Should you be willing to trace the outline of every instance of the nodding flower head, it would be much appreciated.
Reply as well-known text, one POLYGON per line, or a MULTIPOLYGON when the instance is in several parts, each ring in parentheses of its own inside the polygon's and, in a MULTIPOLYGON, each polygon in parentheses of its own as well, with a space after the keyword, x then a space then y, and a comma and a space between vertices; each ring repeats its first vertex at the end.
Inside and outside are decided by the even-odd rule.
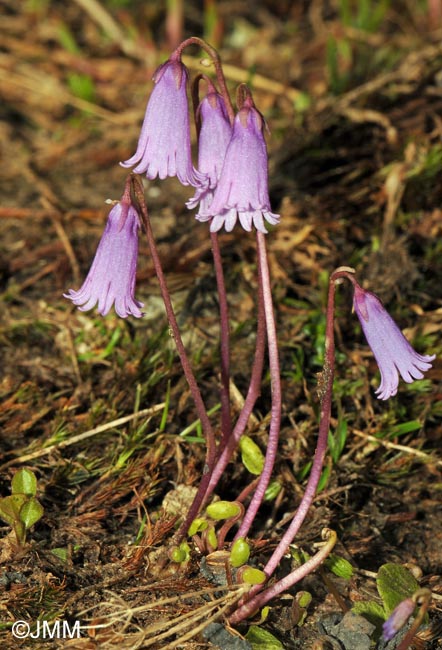
POLYGON ((223 98, 211 87, 209 92, 199 105, 198 112, 201 118, 201 127, 198 142, 198 170, 207 176, 208 182, 208 187, 197 188, 195 195, 185 205, 190 209, 194 208, 199 202, 201 210, 209 206, 212 200, 215 188, 219 180, 223 165, 225 154, 232 135, 232 128, 229 121, 223 98))
POLYGON ((188 72, 185 66, 177 56, 173 56, 158 68, 153 77, 155 84, 148 102, 136 152, 133 156, 124 162, 120 163, 123 167, 129 168, 135 165, 132 171, 139 174, 146 173, 147 178, 154 179, 158 176, 161 180, 169 176, 177 176, 183 185, 191 185, 197 187, 207 185, 206 176, 194 169, 191 159, 190 130, 187 91, 188 72))
POLYGON ((138 213, 130 202, 125 201, 123 196, 121 201, 115 204, 109 213, 107 223, 88 274, 82 286, 78 291, 71 290, 63 296, 69 299, 82 311, 91 310, 98 302, 98 310, 101 315, 105 316, 114 304, 116 313, 123 318, 131 315, 139 318, 144 314, 139 310, 145 305, 134 298, 138 249, 138 231, 140 224, 138 213))
POLYGON ((211 202, 207 201, 201 204, 197 218, 201 221, 211 220, 210 231, 218 231, 224 226, 227 231, 232 231, 238 218, 244 230, 251 231, 252 226, 263 233, 267 232, 264 221, 276 225, 280 216, 271 212, 268 190, 268 163, 266 146, 263 134, 264 120, 254 106, 251 97, 247 95, 242 107, 235 118, 232 135, 225 154, 222 171, 211 202))
POLYGON ((361 324, 364 334, 377 362, 381 375, 381 384, 375 392, 379 399, 385 400, 397 394, 399 375, 408 383, 412 383, 414 380, 423 378, 423 373, 431 367, 435 355, 430 356, 418 354, 412 347, 383 306, 379 298, 374 294, 361 288, 358 284, 354 281, 354 307, 361 324))

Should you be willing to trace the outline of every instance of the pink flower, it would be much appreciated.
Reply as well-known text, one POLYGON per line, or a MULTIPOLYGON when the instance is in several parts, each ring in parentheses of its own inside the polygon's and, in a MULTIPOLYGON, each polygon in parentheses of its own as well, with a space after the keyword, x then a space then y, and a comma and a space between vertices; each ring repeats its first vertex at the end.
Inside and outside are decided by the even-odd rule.
POLYGON ((140 174, 145 172, 148 179, 163 178, 176 175, 183 185, 191 185, 197 187, 208 184, 205 176, 193 168, 191 157, 189 115, 186 89, 188 78, 187 70, 178 57, 172 57, 158 68, 153 77, 155 84, 148 102, 139 140, 136 152, 133 156, 124 162, 120 163, 123 167, 129 168, 136 164, 132 171, 140 174))
POLYGON ((144 314, 139 310, 145 305, 134 298, 138 249, 138 230, 140 226, 139 217, 133 205, 121 199, 110 211, 107 223, 88 274, 82 286, 78 291, 70 290, 64 296, 72 301, 82 311, 91 310, 98 302, 98 310, 101 315, 105 316, 114 304, 116 313, 123 318, 131 315, 139 318, 144 314))
POLYGON ((387 312, 378 297, 374 294, 361 288, 358 284, 354 281, 354 307, 369 345, 376 359, 381 375, 381 384, 375 392, 379 399, 385 400, 392 396, 396 395, 399 381, 399 373, 406 383, 411 383, 415 380, 423 378, 423 373, 431 367, 431 362, 435 359, 435 355, 420 355, 412 347, 396 324, 387 312))
MULTIPOLYGON (((208 187, 197 188, 195 195, 185 205, 190 209, 194 208, 200 201, 200 211, 209 207, 222 170, 226 150, 232 135, 232 129, 227 114, 223 98, 215 90, 213 86, 197 108, 201 118, 201 128, 198 143, 198 169, 208 177, 208 187)), ((196 219, 201 219, 198 214, 196 219)))
POLYGON ((227 231, 232 231, 238 218, 243 228, 250 232, 253 225, 258 230, 266 234, 265 221, 273 225, 279 223, 279 215, 271 213, 268 191, 268 169, 267 152, 263 132, 264 122, 260 114, 253 105, 252 99, 248 96, 239 112, 235 118, 232 136, 226 151, 220 178, 215 190, 212 201, 201 205, 197 217, 201 221, 211 220, 210 230, 216 232, 224 226, 227 231))

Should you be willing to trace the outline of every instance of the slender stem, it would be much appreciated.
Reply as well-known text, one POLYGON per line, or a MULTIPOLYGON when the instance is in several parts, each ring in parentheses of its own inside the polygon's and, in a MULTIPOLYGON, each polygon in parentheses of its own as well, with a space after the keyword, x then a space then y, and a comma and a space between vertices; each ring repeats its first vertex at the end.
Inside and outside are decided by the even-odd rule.
MULTIPOLYGON (((206 458, 202 481, 207 486, 211 471, 214 465, 216 456, 216 442, 214 432, 211 424, 186 352, 181 336, 164 274, 152 230, 144 197, 143 187, 138 176, 132 174, 134 192, 140 206, 143 217, 143 224, 145 228, 151 254, 169 324, 172 331, 182 367, 191 392, 206 440, 206 458)), ((198 508, 193 512, 192 506, 185 521, 190 518, 189 524, 196 515, 198 508)))
POLYGON ((247 395, 242 409, 231 435, 216 464, 209 481, 204 499, 204 504, 208 501, 230 460, 238 444, 240 438, 244 432, 256 401, 260 393, 260 389, 263 367, 266 335, 265 330, 265 320, 264 303, 261 273, 258 271, 258 280, 259 284, 258 293, 257 328, 254 359, 252 369, 250 382, 247 395))
POLYGON ((334 372, 335 345, 334 340, 334 303, 336 279, 333 274, 330 279, 328 297, 324 368, 320 378, 318 389, 321 400, 321 408, 318 441, 312 466, 304 495, 292 521, 266 565, 264 571, 268 577, 272 575, 300 528, 314 499, 320 477, 326 451, 330 421, 334 372))
POLYGON ((280 429, 282 403, 279 358, 271 289, 270 278, 264 233, 256 232, 258 265, 261 276, 269 358, 269 364, 271 383, 271 395, 272 399, 270 427, 264 465, 258 485, 246 512, 245 516, 235 537, 246 537, 264 497, 265 492, 269 484, 276 456, 280 429))
POLYGON ((264 591, 256 595, 241 606, 229 617, 229 624, 236 624, 253 614, 259 608, 260 608, 271 599, 290 588, 322 564, 332 550, 336 543, 337 539, 336 532, 329 529, 324 529, 323 532, 326 542, 322 548, 312 557, 299 567, 264 591))
POLYGON ((218 52, 205 41, 197 37, 190 37, 182 42, 175 51, 171 57, 179 57, 186 46, 194 44, 197 45, 206 51, 213 61, 217 78, 221 93, 224 99, 230 122, 233 124, 234 120, 234 110, 227 87, 220 58, 218 52))
POLYGON ((216 277, 220 312, 220 345, 221 367, 221 390, 220 394, 221 408, 221 429, 222 437, 220 445, 222 449, 226 444, 232 431, 232 425, 230 407, 230 341, 229 320, 227 298, 220 249, 219 244, 218 233, 211 232, 212 250, 216 277))

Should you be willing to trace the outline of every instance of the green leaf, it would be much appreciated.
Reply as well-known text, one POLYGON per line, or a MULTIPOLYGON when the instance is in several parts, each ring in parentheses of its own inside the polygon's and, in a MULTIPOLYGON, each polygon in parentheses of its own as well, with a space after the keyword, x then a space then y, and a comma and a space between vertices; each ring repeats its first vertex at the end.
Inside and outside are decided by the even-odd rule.
POLYGON ((380 567, 376 580, 378 592, 382 599, 387 616, 388 617, 399 603, 407 598, 412 596, 415 591, 419 589, 419 584, 410 571, 401 565, 392 563, 388 563, 380 567))
POLYGON ((376 635, 379 637, 382 631, 382 626, 386 619, 385 611, 381 605, 374 601, 361 601, 354 604, 351 610, 353 613, 361 615, 376 627, 376 635))
POLYGON ((44 512, 43 506, 39 502, 35 497, 31 497, 29 500, 24 503, 20 511, 20 519, 25 526, 27 530, 38 521, 43 516, 44 512))
POLYGON ((11 485, 12 489, 12 494, 24 494, 28 496, 35 496, 37 491, 37 480, 35 475, 30 469, 23 468, 16 472, 12 479, 11 485))
POLYGON ((51 553, 56 557, 62 561, 67 563, 69 555, 68 550, 68 549, 64 547, 58 547, 51 549, 51 553))
POLYGON ((331 464, 327 464, 322 471, 317 487, 317 493, 320 493, 327 485, 331 472, 331 464))
POLYGON ((328 445, 333 462, 336 464, 341 456, 344 449, 347 438, 348 432, 348 423, 344 420, 340 420, 336 429, 334 433, 329 430, 328 437, 328 445))
POLYGON ((251 625, 245 637, 251 645, 253 650, 284 650, 284 647, 280 641, 269 632, 255 625, 251 625))
POLYGON ((399 437, 408 433, 422 429, 422 423, 416 420, 412 420, 395 426, 388 435, 391 438, 395 437, 399 437))
POLYGON ((272 480, 274 481, 271 481, 266 490, 264 496, 264 500, 267 501, 271 501, 275 499, 281 491, 282 487, 281 483, 277 480, 272 480))
POLYGON ((16 523, 20 521, 20 511, 27 498, 25 494, 14 494, 0 499, 0 517, 7 523, 12 526, 16 523))
POLYGON ((264 456, 259 447, 249 436, 243 435, 240 439, 239 443, 241 454, 242 463, 251 474, 256 475, 261 475, 264 465, 264 456))

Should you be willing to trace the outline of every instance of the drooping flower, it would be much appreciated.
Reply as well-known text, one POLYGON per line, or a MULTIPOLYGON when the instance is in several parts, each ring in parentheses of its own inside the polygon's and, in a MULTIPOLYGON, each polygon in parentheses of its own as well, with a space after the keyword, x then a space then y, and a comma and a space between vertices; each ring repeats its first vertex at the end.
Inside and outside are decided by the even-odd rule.
POLYGON ((416 605, 412 598, 407 598, 399 603, 390 616, 383 625, 383 637, 385 641, 390 641, 405 624, 413 613, 415 609, 416 605))
POLYGON ((136 152, 133 156, 124 162, 120 163, 123 167, 129 168, 136 165, 132 171, 140 174, 145 172, 148 179, 163 178, 176 175, 183 185, 191 185, 197 187, 207 184, 205 176, 193 168, 191 157, 190 130, 187 91, 188 71, 178 56, 173 56, 158 68, 153 77, 155 85, 149 98, 136 152))
POLYGON ((226 150, 232 135, 232 128, 229 121, 223 98, 216 91, 212 84, 208 93, 200 103, 197 112, 201 118, 201 127, 198 142, 198 169, 207 176, 208 184, 206 188, 202 187, 197 189, 195 195, 185 205, 190 209, 194 208, 200 201, 202 209, 208 208, 213 199, 214 189, 218 182, 222 169, 226 150))
POLYGON ((381 383, 375 392, 379 399, 385 400, 397 393, 399 378, 399 373, 406 383, 411 383, 415 380, 423 378, 423 373, 431 367, 435 355, 421 355, 415 351, 383 306, 379 298, 374 294, 363 289, 354 281, 354 295, 353 304, 368 343, 376 359, 381 375, 381 383))
POLYGON ((114 304, 117 315, 124 318, 130 315, 140 318, 144 314, 139 310, 145 305, 134 298, 138 249, 138 231, 140 224, 138 213, 132 204, 123 196, 120 202, 116 203, 109 213, 107 223, 88 274, 82 286, 78 291, 71 290, 63 296, 69 299, 82 311, 91 310, 98 302, 98 311, 104 317, 114 304))
POLYGON ((224 226, 227 231, 232 231, 238 218, 244 230, 251 231, 253 224, 257 230, 267 233, 264 220, 271 224, 279 223, 279 215, 271 212, 268 190, 268 165, 266 145, 263 134, 264 122, 260 114, 253 105, 253 100, 248 95, 235 118, 232 135, 225 156, 220 178, 210 205, 200 205, 198 220, 205 221, 211 219, 210 230, 215 233, 224 226))

